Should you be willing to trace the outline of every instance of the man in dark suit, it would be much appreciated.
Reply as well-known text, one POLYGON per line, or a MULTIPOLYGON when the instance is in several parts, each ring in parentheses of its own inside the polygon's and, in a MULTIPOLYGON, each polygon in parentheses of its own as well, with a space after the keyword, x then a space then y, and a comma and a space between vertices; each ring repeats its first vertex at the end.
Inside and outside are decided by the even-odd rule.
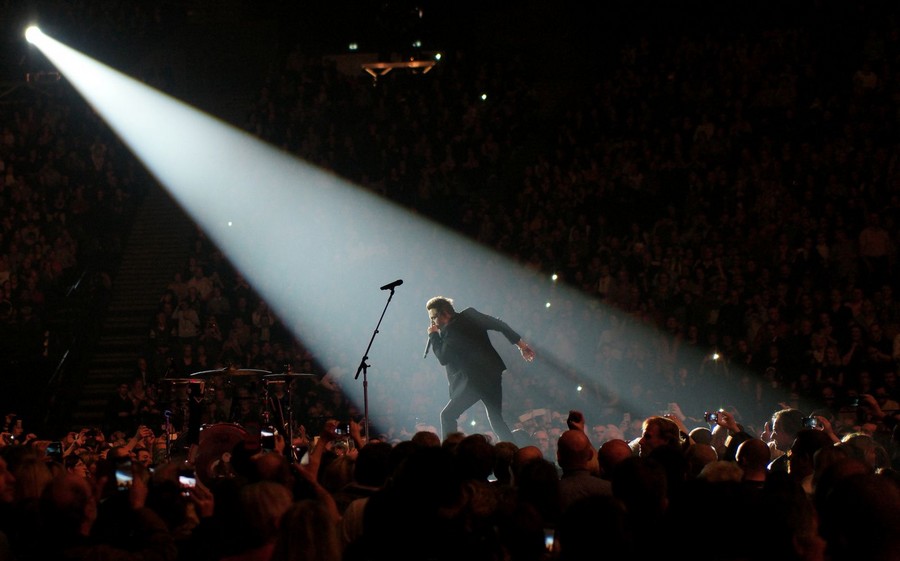
POLYGON ((534 351, 511 327, 501 320, 469 308, 457 313, 450 298, 439 296, 429 300, 425 306, 432 324, 428 327, 429 343, 440 363, 446 367, 449 384, 450 400, 441 412, 441 431, 444 436, 457 431, 457 420, 463 412, 480 400, 485 406, 492 429, 500 440, 514 443, 514 437, 502 417, 502 393, 501 376, 506 366, 490 341, 488 331, 497 331, 503 334, 509 342, 516 345, 526 361, 531 362, 535 355, 534 351))

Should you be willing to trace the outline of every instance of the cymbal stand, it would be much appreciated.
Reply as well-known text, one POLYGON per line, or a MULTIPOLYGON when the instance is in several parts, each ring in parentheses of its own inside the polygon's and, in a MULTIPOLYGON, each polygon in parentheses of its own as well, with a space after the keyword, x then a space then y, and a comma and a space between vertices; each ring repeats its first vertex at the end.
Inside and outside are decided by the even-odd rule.
POLYGON ((289 451, 288 459, 291 464, 298 461, 295 448, 293 444, 293 398, 292 394, 293 380, 291 376, 293 373, 292 365, 289 363, 284 366, 285 379, 284 383, 285 392, 287 400, 287 418, 285 418, 284 412, 279 399, 279 410, 280 420, 286 441, 286 445, 289 451))
POLYGON ((293 381, 289 379, 285 383, 285 389, 287 400, 286 440, 289 451, 288 461, 292 463, 298 461, 295 448, 293 444, 293 404, 292 389, 293 381))
POLYGON ((171 461, 171 434, 172 430, 171 419, 172 413, 169 409, 164 411, 165 423, 165 458, 167 463, 171 461))
MULTIPOLYGON (((297 461, 296 452, 293 445, 293 405, 292 388, 293 382, 289 376, 284 380, 276 383, 284 383, 287 402, 287 416, 281 403, 281 399, 276 394, 274 397, 270 396, 268 387, 271 382, 268 381, 264 382, 265 407, 263 415, 264 417, 264 425, 280 426, 280 431, 284 435, 287 447, 289 451, 288 460, 291 464, 297 461), (276 402, 277 399, 278 411, 273 411, 270 415, 270 410, 276 402), (272 422, 272 416, 276 417, 272 422)), ((289 366, 285 372, 289 375, 292 373, 289 366)))
POLYGON ((264 382, 263 385, 263 396, 262 427, 270 426, 272 424, 271 420, 270 403, 269 394, 268 383, 264 382))
POLYGON ((390 293, 384 308, 364 354, 362 358, 354 379, 358 379, 360 374, 363 373, 364 415, 365 437, 366 445, 369 441, 369 418, 367 368, 371 365, 367 365, 368 355, 375 337, 379 332, 379 328, 384 317, 386 311, 394 295, 395 288, 400 282, 391 284, 395 286, 387 285, 381 290, 390 288, 390 293))

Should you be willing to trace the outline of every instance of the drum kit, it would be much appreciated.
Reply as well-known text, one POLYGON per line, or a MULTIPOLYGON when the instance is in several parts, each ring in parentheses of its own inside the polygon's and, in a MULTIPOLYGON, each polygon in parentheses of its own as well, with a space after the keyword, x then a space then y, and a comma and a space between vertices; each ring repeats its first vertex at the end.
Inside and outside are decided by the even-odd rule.
POLYGON ((292 444, 295 424, 293 401, 293 387, 296 380, 316 378, 314 373, 294 373, 288 366, 283 373, 273 373, 267 370, 226 367, 225 368, 196 372, 185 378, 163 378, 160 383, 163 394, 170 401, 165 416, 166 432, 171 437, 167 440, 166 459, 172 458, 172 448, 185 449, 197 444, 197 453, 194 461, 198 477, 215 477, 215 473, 221 474, 227 466, 221 465, 238 443, 243 442, 255 448, 261 447, 260 435, 266 433, 279 433, 284 436, 291 463, 298 460, 295 448, 292 444), (227 422, 223 422, 220 411, 218 418, 210 418, 208 410, 218 397, 217 388, 232 388, 231 404, 227 422))

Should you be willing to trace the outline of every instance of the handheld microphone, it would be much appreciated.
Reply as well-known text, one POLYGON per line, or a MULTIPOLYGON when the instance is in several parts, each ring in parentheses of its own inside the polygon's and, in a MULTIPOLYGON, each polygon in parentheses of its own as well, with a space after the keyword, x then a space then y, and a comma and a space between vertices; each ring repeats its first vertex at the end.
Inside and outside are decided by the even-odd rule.
POLYGON ((403 279, 399 279, 395 281, 380 287, 380 290, 392 290, 398 286, 403 284, 403 279))
POLYGON ((426 359, 428 354, 431 347, 431 339, 429 335, 427 342, 423 356, 423 360, 425 357, 426 359))

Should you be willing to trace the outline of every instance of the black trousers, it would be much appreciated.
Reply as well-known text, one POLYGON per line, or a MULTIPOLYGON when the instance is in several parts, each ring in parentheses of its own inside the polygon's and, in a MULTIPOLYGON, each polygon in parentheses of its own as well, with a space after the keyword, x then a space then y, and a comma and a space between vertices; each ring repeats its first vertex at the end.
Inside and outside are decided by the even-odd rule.
POLYGON ((468 409, 479 401, 483 403, 493 432, 501 441, 514 442, 514 438, 512 433, 502 416, 502 380, 500 375, 487 377, 475 384, 471 379, 460 394, 451 398, 441 412, 441 431, 444 439, 448 434, 458 431, 458 418, 468 409))

